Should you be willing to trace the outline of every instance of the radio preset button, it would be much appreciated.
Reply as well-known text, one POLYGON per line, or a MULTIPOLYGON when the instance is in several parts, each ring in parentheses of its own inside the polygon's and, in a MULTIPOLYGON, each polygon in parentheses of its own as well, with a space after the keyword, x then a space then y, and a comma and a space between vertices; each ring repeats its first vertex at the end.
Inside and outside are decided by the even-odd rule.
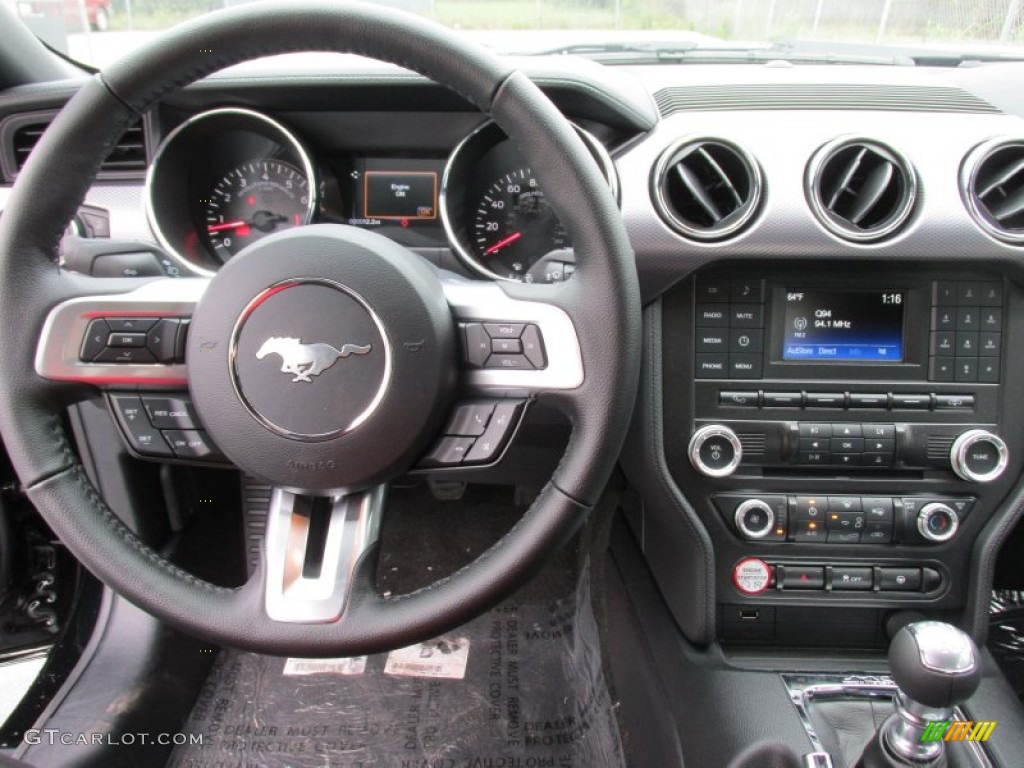
POLYGON ((959 282, 957 285, 957 304, 961 306, 968 306, 980 304, 980 287, 978 283, 974 282, 959 282))
POLYGON ((892 394, 893 409, 918 410, 929 410, 931 401, 930 395, 926 394, 892 394))
POLYGON ((843 408, 845 404, 845 393, 806 393, 806 407, 832 408, 843 408))
POLYGON ((931 345, 930 349, 932 355, 940 355, 953 356, 955 352, 956 342, 956 333, 951 331, 931 332, 931 345))
POLYGON ((955 380, 955 358, 951 357, 933 357, 930 362, 929 380, 939 382, 951 382, 955 380))
POLYGON ((978 377, 977 379, 979 383, 998 383, 999 379, 999 358, 995 358, 981 357, 978 362, 978 377))
POLYGON ((888 405, 888 395, 883 393, 882 394, 868 393, 850 393, 849 398, 849 408, 876 409, 886 409, 888 405))
POLYGON ((982 306, 989 307, 1001 307, 1003 302, 1003 287, 1001 283, 997 282, 985 282, 980 284, 979 302, 982 306))
POLYGON ((765 407, 801 407, 802 403, 802 393, 798 392, 765 392, 763 395, 763 402, 765 407))
POLYGON ((980 316, 980 329, 984 331, 1001 331, 1002 327, 1002 309, 995 308, 983 308, 979 310, 980 316))
POLYGON ((957 310, 952 307, 945 307, 941 306, 935 308, 933 312, 933 330, 948 331, 956 330, 957 320, 957 310))

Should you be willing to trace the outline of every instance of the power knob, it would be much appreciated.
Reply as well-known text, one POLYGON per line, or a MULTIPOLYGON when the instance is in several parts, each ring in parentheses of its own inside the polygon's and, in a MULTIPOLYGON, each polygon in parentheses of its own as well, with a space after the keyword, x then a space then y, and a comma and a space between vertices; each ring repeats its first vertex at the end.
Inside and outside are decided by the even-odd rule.
POLYGON ((1005 442, 995 434, 982 429, 974 429, 963 433, 953 443, 950 453, 950 461, 953 471, 961 478, 968 481, 982 483, 993 481, 1002 475, 1008 464, 1008 450, 1005 442))
POLYGON ((919 513, 917 520, 917 527, 919 532, 924 538, 934 542, 946 542, 956 534, 959 524, 959 519, 957 513, 949 505, 939 502, 924 504, 919 513))
POLYGON ((689 443, 689 458, 694 468, 703 475, 715 478, 725 477, 732 474, 740 463, 742 456, 742 447, 738 437, 729 427, 718 425, 709 425, 696 430, 689 443))

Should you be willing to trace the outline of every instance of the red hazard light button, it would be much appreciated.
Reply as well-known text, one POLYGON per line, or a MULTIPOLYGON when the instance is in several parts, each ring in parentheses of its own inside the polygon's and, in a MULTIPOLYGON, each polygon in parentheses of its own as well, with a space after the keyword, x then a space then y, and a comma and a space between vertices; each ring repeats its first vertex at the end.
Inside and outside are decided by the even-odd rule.
POLYGON ((762 593, 768 589, 771 579, 771 568, 766 562, 757 558, 747 558, 738 562, 733 568, 733 583, 740 592, 749 595, 754 595, 762 593))

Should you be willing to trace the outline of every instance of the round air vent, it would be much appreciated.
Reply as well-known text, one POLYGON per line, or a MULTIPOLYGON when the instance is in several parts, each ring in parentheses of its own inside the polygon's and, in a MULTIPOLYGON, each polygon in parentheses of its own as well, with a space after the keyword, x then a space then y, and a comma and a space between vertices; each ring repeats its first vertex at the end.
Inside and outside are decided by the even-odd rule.
POLYGON ((842 139, 826 145, 817 152, 808 165, 806 182, 808 196, 812 210, 824 226, 835 235, 856 242, 868 242, 882 239, 894 233, 907 219, 912 211, 917 191, 916 176, 912 167, 903 157, 890 148, 878 142, 861 139, 842 139))
POLYGON ((1024 141, 997 139, 982 144, 970 153, 963 164, 961 175, 961 192, 969 211, 980 226, 989 234, 1002 241, 1015 244, 1024 244, 1024 141))
POLYGON ((670 146, 657 162, 653 177, 653 198, 658 211, 667 224, 683 235, 700 240, 719 240, 738 233, 757 211, 762 191, 762 181, 759 167, 750 155, 735 145, 716 139, 685 139, 670 146))

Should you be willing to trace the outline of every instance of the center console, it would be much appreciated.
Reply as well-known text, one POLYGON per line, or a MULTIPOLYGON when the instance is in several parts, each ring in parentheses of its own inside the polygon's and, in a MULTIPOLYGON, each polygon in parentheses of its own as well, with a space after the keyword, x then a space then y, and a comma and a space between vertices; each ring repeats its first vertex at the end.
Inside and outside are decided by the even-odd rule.
POLYGON ((723 644, 831 645, 883 647, 887 622, 895 612, 912 609, 932 617, 950 616, 965 606, 973 543, 1020 473, 1024 448, 1013 425, 1023 423, 1024 407, 1007 393, 1006 384, 1021 370, 1022 329, 1010 322, 1022 297, 1012 283, 996 272, 960 271, 939 265, 907 271, 877 263, 821 266, 811 261, 806 269, 741 265, 701 273, 664 297, 662 321, 664 448, 669 472, 694 509, 714 545, 716 636, 723 644))

